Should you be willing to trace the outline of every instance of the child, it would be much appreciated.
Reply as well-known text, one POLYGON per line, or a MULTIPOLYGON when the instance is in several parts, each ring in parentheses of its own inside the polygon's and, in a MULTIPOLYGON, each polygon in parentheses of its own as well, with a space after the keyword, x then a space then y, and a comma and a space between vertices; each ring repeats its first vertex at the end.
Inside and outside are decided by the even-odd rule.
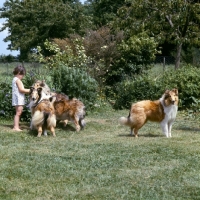
POLYGON ((22 131, 19 126, 20 117, 22 113, 24 104, 25 104, 25 94, 26 94, 30 93, 30 89, 25 89, 23 84, 21 80, 23 80, 22 79, 26 73, 26 71, 24 67, 20 65, 16 67, 15 67, 13 72, 14 76, 13 80, 12 81, 12 106, 15 106, 16 113, 14 117, 14 125, 13 130, 18 131, 22 131))

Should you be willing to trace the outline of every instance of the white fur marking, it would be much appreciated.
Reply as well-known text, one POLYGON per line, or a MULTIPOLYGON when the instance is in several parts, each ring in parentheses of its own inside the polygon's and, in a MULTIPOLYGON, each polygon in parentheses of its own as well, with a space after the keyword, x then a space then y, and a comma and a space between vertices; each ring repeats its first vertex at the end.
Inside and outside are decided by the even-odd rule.
POLYGON ((164 103, 164 101, 163 96, 160 100, 161 103, 164 109, 165 117, 160 124, 161 126, 162 131, 166 136, 167 137, 171 137, 171 133, 172 125, 174 122, 177 114, 178 106, 174 105, 165 106, 164 103))

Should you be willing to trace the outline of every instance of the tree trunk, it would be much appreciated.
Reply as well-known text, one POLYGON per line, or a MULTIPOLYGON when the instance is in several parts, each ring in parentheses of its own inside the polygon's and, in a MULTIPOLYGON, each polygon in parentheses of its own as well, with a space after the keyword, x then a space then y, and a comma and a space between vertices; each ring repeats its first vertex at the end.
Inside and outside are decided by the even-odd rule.
POLYGON ((175 70, 179 68, 180 66, 181 53, 182 49, 182 43, 181 43, 177 45, 177 53, 175 63, 175 70))

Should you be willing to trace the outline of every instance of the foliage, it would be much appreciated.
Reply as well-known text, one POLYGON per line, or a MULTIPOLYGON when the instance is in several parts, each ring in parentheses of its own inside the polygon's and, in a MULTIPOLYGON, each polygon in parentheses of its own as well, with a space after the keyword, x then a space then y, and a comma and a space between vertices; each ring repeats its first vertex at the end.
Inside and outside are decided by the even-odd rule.
POLYGON ((191 66, 187 66, 175 71, 168 71, 156 79, 152 79, 152 77, 148 75, 139 76, 132 80, 126 80, 117 85, 116 93, 116 97, 115 108, 129 108, 132 103, 139 100, 147 99, 154 100, 160 98, 163 93, 167 89, 177 88, 179 92, 179 99, 180 97, 179 105, 179 109, 189 109, 199 111, 200 107, 199 101, 200 93, 200 87, 197 83, 200 81, 199 72, 200 74, 200 69, 191 66))
POLYGON ((120 53, 118 49, 117 50, 117 45, 121 43, 124 38, 123 36, 123 32, 122 31, 114 34, 109 27, 104 26, 94 31, 91 30, 87 31, 83 41, 83 46, 84 44, 86 54, 90 59, 91 63, 90 61, 87 66, 89 72, 91 76, 95 78, 101 86, 105 86, 106 78, 106 74, 111 71, 112 66, 115 64, 120 57, 120 53))
POLYGON ((160 85, 147 74, 143 75, 136 76, 132 79, 127 79, 117 84, 115 92, 115 101, 116 99, 114 106, 115 109, 119 109, 130 108, 130 107, 132 103, 137 101, 146 99, 153 100, 160 98, 160 95, 165 91, 161 91, 162 89, 163 88, 158 86, 160 85))
POLYGON ((114 0, 116 1, 110 0, 103 0, 99 1, 93 0, 87 0, 86 3, 88 3, 87 6, 88 7, 90 8, 90 15, 94 16, 93 17, 93 23, 98 27, 104 26, 107 25, 116 18, 117 12, 118 9, 125 4, 125 0, 114 0))
POLYGON ((17 60, 17 57, 14 56, 10 54, 8 55, 0 55, 0 62, 13 62, 17 60))
POLYGON ((73 40, 71 45, 67 44, 64 47, 60 48, 61 44, 56 44, 58 43, 57 39, 55 42, 51 42, 47 40, 45 41, 44 45, 46 50, 52 53, 53 54, 49 57, 46 57, 43 53, 41 48, 39 45, 37 48, 38 53, 36 54, 34 54, 34 58, 40 62, 41 63, 45 63, 46 66, 50 69, 58 67, 58 64, 63 64, 63 65, 67 64, 70 67, 82 68, 86 68, 87 63, 89 58, 85 55, 85 50, 83 44, 82 46, 82 42, 81 38, 75 38, 77 39, 73 40))
MULTIPOLYGON (((1 13, 0 18, 6 18, 7 22, 3 25, 0 31, 2 31, 8 28, 8 36, 3 40, 6 42, 11 42, 7 49, 16 50, 20 50, 20 58, 23 59, 27 58, 29 52, 33 52, 37 46, 41 46, 44 51, 43 44, 46 39, 60 38, 64 38, 70 34, 75 32, 83 34, 83 27, 85 23, 87 17, 84 15, 82 10, 83 8, 82 4, 78 2, 67 2, 65 3, 61 0, 46 0, 42 1, 40 0, 28 1, 10 0, 6 0, 3 7, 0 9, 1 13)), ((49 52, 43 52, 47 54, 49 52)))
POLYGON ((69 67, 65 65, 59 65, 58 67, 53 69, 52 74, 52 80, 54 84, 54 89, 57 91, 64 93, 70 97, 71 98, 75 98, 73 97, 80 99, 86 106, 89 109, 93 107, 97 99, 98 89, 98 85, 96 81, 92 78, 82 69, 69 67))
POLYGON ((171 71, 164 74, 162 78, 159 79, 159 84, 162 84, 166 88, 170 88, 174 87, 178 88, 181 106, 182 109, 187 109, 194 108, 195 106, 200 108, 198 103, 197 102, 200 96, 200 87, 198 83, 199 83, 200 79, 199 72, 200 74, 200 69, 189 65, 184 67, 183 67, 180 69, 175 71, 171 71))
POLYGON ((82 44, 80 39, 76 38, 73 42, 73 46, 65 46, 62 51, 57 44, 46 41, 45 45, 48 50, 55 54, 50 57, 45 57, 40 51, 40 47, 38 47, 38 52, 39 52, 36 56, 39 61, 45 63, 48 69, 51 69, 51 74, 52 80, 54 90, 65 93, 71 98, 75 97, 80 99, 89 108, 93 107, 95 102, 97 98, 98 88, 98 84, 86 71, 86 65, 89 58, 85 54, 85 50, 82 44))
POLYGON ((198 2, 188 0, 184 1, 169 1, 155 0, 143 1, 138 0, 134 1, 127 1, 131 4, 128 6, 124 6, 118 10, 119 17, 116 19, 115 26, 116 27, 122 30, 125 30, 126 35, 130 36, 136 33, 144 30, 149 32, 148 34, 156 38, 160 44, 165 41, 176 44, 177 48, 176 57, 176 69, 179 67, 180 63, 181 50, 183 45, 200 45, 199 39, 199 29, 200 19, 199 15, 200 11, 200 6, 198 2))
POLYGON ((137 35, 134 35, 126 40, 123 40, 118 46, 118 51, 120 55, 120 58, 112 65, 110 70, 107 72, 106 76, 106 84, 109 85, 113 85, 117 82, 123 81, 124 77, 131 76, 135 74, 139 74, 143 72, 145 70, 149 68, 149 64, 155 59, 155 54, 159 53, 156 49, 156 48, 158 44, 154 39, 155 38, 151 38, 144 32, 141 33, 137 35))

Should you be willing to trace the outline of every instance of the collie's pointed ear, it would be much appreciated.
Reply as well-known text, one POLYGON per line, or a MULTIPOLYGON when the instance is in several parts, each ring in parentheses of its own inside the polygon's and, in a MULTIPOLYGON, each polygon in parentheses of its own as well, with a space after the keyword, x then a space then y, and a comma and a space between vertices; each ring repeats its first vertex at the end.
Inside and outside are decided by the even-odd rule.
POLYGON ((172 91, 178 96, 178 89, 174 88, 172 91))
POLYGON ((45 85, 45 80, 42 80, 40 84, 41 87, 44 87, 45 85))
POLYGON ((169 95, 170 90, 166 89, 163 96, 165 100, 166 99, 170 96, 169 95))
POLYGON ((56 100, 56 96, 51 96, 49 99, 49 101, 53 104, 56 100))
POLYGON ((31 86, 30 89, 30 93, 29 93, 30 95, 33 91, 34 89, 35 88, 31 86))
POLYGON ((40 87, 41 88, 37 88, 38 94, 41 94, 42 88, 40 87))
POLYGON ((165 94, 169 94, 170 90, 166 89, 165 92, 165 94))

